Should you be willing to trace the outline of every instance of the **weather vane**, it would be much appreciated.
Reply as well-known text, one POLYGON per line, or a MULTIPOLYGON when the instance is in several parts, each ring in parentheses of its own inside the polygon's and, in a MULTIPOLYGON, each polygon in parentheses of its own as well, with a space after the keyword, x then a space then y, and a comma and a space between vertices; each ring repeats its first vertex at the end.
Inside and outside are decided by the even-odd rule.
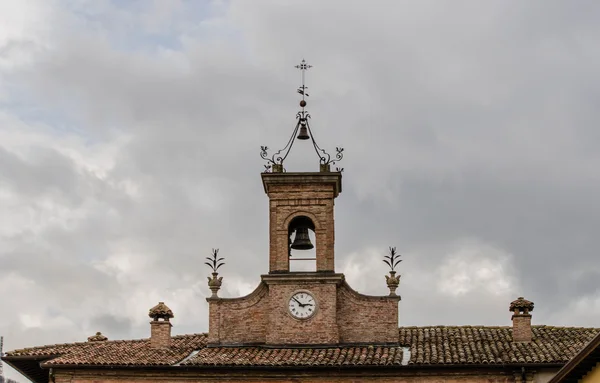
POLYGON ((302 81, 302 85, 298 88, 297 92, 302 95, 302 100, 305 101, 300 103, 301 107, 303 107, 306 105, 305 96, 308 97, 309 95, 306 91, 306 89, 308 89, 305 85, 305 72, 310 68, 312 68, 312 65, 307 64, 305 60, 303 59, 301 63, 295 66, 295 68, 300 69, 301 73, 302 81))
MULTIPOLYGON (((334 158, 317 144, 309 124, 310 115, 305 109, 307 104, 305 97, 310 96, 307 92, 308 87, 305 84, 305 72, 312 67, 303 59, 300 64, 294 66, 301 71, 302 85, 297 89, 297 93, 301 94, 302 98, 299 104, 302 109, 296 115, 297 124, 286 146, 269 157, 267 146, 261 146, 261 158, 267 161, 265 168, 265 172, 284 172, 283 163, 289 154, 296 138, 300 140, 306 140, 310 139, 319 159, 321 172, 330 172, 330 165, 334 165, 338 161, 342 160, 343 156, 343 147, 336 147, 336 154, 334 158)), ((344 168, 336 168, 336 171, 341 172, 344 168)))

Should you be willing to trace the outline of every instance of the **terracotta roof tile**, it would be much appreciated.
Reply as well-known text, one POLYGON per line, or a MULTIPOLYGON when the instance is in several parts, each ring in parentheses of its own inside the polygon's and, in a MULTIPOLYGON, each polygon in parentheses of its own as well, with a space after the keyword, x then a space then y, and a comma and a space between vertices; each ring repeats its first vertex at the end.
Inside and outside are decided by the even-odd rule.
POLYGON ((533 338, 532 343, 512 343, 512 327, 466 326, 433 326, 429 327, 408 327, 400 328, 400 344, 410 348, 411 355, 409 365, 471 364, 550 363, 564 363, 574 356, 584 345, 598 333, 600 329, 590 328, 559 327, 545 326, 532 326, 533 338))
POLYGON ((409 365, 434 365, 483 364, 500 365, 504 364, 545 363, 561 364, 566 362, 585 346, 600 330, 592 328, 533 326, 533 339, 531 343, 512 343, 512 327, 458 326, 430 326, 426 327, 404 327, 399 329, 399 346, 377 346, 379 345, 300 348, 285 347, 277 348, 255 346, 241 347, 206 347, 207 335, 203 334, 186 335, 173 337, 172 347, 168 349, 155 349, 151 347, 149 339, 125 341, 110 341, 63 344, 23 349, 6 353, 5 357, 7 361, 23 356, 49 357, 44 366, 67 365, 102 365, 123 366, 146 365, 174 365, 180 363, 187 366, 375 366, 379 365, 398 366, 402 365, 404 347, 409 352, 405 355, 409 365), (198 352, 191 357, 193 351, 198 352))
POLYGON ((174 316, 172 310, 167 306, 166 306, 164 302, 159 302, 158 304, 150 309, 149 310, 149 317, 155 319, 153 320, 163 319, 168 320, 175 317, 174 316))
POLYGON ((97 347, 76 349, 71 350, 67 353, 44 363, 48 366, 69 364, 82 365, 170 365, 178 363, 188 356, 192 351, 205 348, 207 338, 206 334, 195 334, 193 335, 176 336, 172 338, 172 347, 165 349, 159 349, 151 347, 149 339, 130 341, 108 341, 96 343, 97 347))
POLYGON ((265 366, 289 367, 300 366, 346 366, 351 365, 356 366, 401 365, 402 357, 402 348, 395 346, 358 346, 319 348, 270 348, 258 347, 213 347, 202 349, 199 353, 181 365, 190 366, 218 366, 223 367, 227 366, 236 367, 265 366))
POLYGON ((207 334, 193 334, 191 335, 176 336, 172 338, 172 347, 168 349, 160 349, 152 348, 149 339, 133 340, 122 341, 124 340, 62 344, 22 349, 6 353, 5 357, 9 360, 14 357, 31 356, 56 356, 43 363, 48 366, 59 365, 172 365, 184 359, 193 351, 205 347, 207 334))
POLYGON ((533 311, 534 307, 534 303, 528 300, 524 299, 524 297, 518 297, 517 300, 511 302, 509 307, 509 311, 513 311, 528 313, 529 311, 533 311))

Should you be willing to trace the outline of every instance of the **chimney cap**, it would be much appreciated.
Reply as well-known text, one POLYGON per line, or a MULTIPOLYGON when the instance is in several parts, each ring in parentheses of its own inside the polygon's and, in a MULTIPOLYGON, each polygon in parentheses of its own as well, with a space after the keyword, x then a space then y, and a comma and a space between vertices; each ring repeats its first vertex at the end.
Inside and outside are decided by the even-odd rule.
POLYGON ((517 313, 522 313, 527 314, 534 309, 534 303, 528 300, 524 299, 524 297, 518 297, 516 300, 510 303, 509 311, 517 313))
POLYGON ((93 342, 106 341, 109 339, 100 332, 96 332, 96 334, 87 338, 88 340, 88 342, 93 342))
POLYGON ((154 321, 159 321, 157 320, 162 319, 166 321, 169 321, 169 319, 174 317, 172 310, 165 305, 164 302, 159 302, 158 304, 150 309, 148 314, 151 319, 152 317, 154 321))

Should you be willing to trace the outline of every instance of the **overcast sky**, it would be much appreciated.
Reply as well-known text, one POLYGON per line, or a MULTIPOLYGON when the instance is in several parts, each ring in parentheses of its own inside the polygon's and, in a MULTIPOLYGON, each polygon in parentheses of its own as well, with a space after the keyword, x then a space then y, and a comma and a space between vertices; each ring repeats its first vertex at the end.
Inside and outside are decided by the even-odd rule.
MULTIPOLYGON (((202 263, 214 247, 226 258, 222 296, 236 297, 254 290, 268 265, 267 199, 261 184, 260 145, 283 148, 295 124, 300 74, 294 67, 304 57, 313 67, 307 74, 312 127, 320 145, 334 152, 336 145, 345 147, 343 191, 336 201, 336 267, 359 292, 384 295, 386 266, 381 259, 391 244, 401 253, 400 325, 510 325, 509 302, 522 295, 535 302, 533 324, 600 327, 600 203, 600 3, 596 1, 273 1, 102 1, 0 0, 0 308, 0 334, 5 335, 5 350, 44 344, 82 341, 99 330, 112 340, 149 337, 148 310, 161 299, 175 312, 173 334, 207 332, 207 267, 202 263)), ((318 160, 306 142, 299 142, 286 163, 288 171, 317 171, 318 160)), ((11 370, 7 376, 25 380, 11 370)))

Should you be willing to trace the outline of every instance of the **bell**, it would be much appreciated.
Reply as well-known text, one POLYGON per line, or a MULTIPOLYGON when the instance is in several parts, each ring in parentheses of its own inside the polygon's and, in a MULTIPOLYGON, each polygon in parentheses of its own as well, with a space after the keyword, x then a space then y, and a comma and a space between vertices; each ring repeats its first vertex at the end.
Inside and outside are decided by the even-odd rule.
POLYGON ((309 238, 308 228, 304 227, 300 227, 296 229, 294 241, 291 246, 292 249, 297 250, 309 250, 314 247, 309 238))
POLYGON ((307 128, 306 125, 301 125, 299 135, 296 137, 301 140, 306 140, 310 138, 308 134, 307 128))

